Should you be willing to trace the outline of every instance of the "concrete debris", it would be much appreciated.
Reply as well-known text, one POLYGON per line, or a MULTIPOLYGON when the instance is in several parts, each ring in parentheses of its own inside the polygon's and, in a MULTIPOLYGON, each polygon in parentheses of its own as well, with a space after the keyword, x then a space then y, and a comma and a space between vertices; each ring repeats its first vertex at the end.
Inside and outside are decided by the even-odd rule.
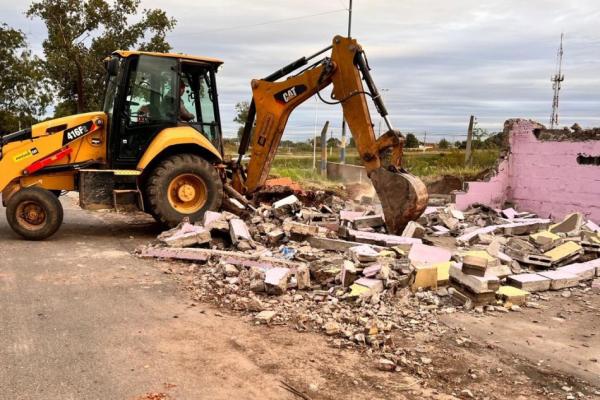
POLYGON ((139 255, 167 260, 182 260, 196 264, 191 285, 197 298, 252 315, 257 324, 287 324, 301 331, 312 329, 326 334, 336 346, 369 347, 377 359, 377 368, 388 371, 427 365, 424 355, 415 353, 411 360, 406 360, 405 353, 392 339, 391 331, 400 331, 402 335, 418 335, 425 331, 441 339, 448 328, 438 322, 438 315, 461 311, 478 313, 489 312, 495 315, 537 305, 548 294, 543 291, 560 290, 555 296, 582 290, 600 292, 600 229, 591 221, 586 221, 581 213, 572 214, 559 223, 510 208, 498 210, 478 204, 462 212, 447 204, 428 208, 418 221, 409 222, 400 236, 387 234, 379 205, 374 202, 359 203, 347 202, 335 196, 312 192, 310 202, 301 194, 284 197, 274 192, 278 200, 248 204, 242 218, 227 212, 206 212, 201 224, 185 223, 158 236, 158 243, 142 248, 139 255))
POLYGON ((187 247, 207 243, 211 241, 211 235, 209 231, 202 226, 193 225, 187 222, 183 222, 173 229, 163 232, 158 236, 158 240, 170 247, 187 247))

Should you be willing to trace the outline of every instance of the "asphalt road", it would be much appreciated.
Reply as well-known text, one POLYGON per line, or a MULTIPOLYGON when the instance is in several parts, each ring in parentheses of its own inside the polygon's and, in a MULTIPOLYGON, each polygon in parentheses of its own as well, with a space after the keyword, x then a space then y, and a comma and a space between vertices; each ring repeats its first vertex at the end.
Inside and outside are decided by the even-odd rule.
POLYGON ((56 236, 44 242, 21 241, 10 229, 4 215, 4 209, 0 209, 0 399, 104 399, 146 399, 149 393, 168 393, 169 399, 232 398, 288 398, 288 394, 280 389, 274 376, 265 373, 227 343, 232 332, 245 324, 234 319, 218 318, 211 313, 198 312, 201 305, 191 306, 189 295, 181 291, 176 281, 145 260, 141 260, 129 254, 133 249, 156 235, 158 228, 146 220, 141 223, 128 223, 113 214, 86 212, 75 207, 73 199, 67 198, 62 200, 65 205, 65 223, 56 236))

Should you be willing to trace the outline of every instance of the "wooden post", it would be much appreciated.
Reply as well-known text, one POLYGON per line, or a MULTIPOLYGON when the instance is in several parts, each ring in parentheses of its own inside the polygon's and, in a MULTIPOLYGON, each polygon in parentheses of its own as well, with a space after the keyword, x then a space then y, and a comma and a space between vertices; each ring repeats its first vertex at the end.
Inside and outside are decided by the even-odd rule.
POLYGON ((466 145, 465 160, 465 165, 469 165, 469 167, 472 163, 472 148, 471 150, 474 124, 474 116, 472 115, 471 114, 468 128, 468 132, 466 145))
POLYGON ((329 124, 329 121, 326 121, 323 128, 321 132, 321 176, 325 178, 327 177, 327 138, 326 136, 329 124))

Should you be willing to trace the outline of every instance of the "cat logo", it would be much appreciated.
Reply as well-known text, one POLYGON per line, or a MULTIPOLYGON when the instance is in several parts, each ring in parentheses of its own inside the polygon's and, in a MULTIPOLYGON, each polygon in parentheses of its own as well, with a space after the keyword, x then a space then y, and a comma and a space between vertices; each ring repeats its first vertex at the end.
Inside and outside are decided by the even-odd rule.
POLYGON ((83 136, 88 133, 92 130, 93 122, 89 121, 85 123, 74 127, 64 131, 63 134, 63 146, 83 136))
POLYGON ((275 99, 279 102, 286 104, 307 90, 307 87, 304 85, 297 85, 279 92, 274 95, 275 99))

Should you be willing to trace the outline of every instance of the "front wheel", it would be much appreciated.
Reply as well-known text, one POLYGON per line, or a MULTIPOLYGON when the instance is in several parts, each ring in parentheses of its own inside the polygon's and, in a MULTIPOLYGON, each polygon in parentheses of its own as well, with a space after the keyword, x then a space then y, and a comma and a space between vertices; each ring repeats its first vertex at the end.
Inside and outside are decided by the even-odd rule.
POLYGON ((43 240, 53 235, 61 226, 63 219, 63 209, 61 204, 57 197, 51 192, 45 189, 37 187, 29 187, 21 190, 14 194, 8 201, 6 212, 7 219, 9 224, 14 231, 27 240, 43 240))
POLYGON ((174 155, 162 161, 152 172, 147 181, 146 196, 150 208, 149 212, 154 216, 157 221, 168 227, 174 227, 186 216, 193 222, 201 220, 205 212, 209 210, 216 210, 220 207, 223 196, 223 184, 215 167, 207 161, 198 156, 190 154, 174 155))

